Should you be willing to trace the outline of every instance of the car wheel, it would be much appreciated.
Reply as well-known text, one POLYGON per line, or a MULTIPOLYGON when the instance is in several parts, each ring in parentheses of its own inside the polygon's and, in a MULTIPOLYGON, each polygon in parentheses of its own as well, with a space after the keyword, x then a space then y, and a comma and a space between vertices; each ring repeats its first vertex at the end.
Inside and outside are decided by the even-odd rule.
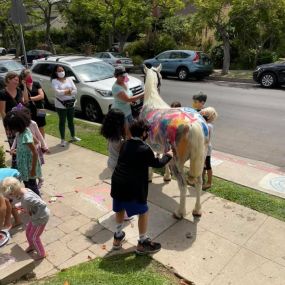
POLYGON ((189 73, 188 69, 184 67, 180 68, 179 68, 177 72, 177 77, 178 75, 179 80, 185 81, 188 77, 189 73))
POLYGON ((276 77, 273 73, 271 73, 265 72, 267 73, 263 73, 260 79, 261 86, 265 88, 271 88, 275 86, 277 82, 276 77))
POLYGON ((93 122, 99 122, 101 121, 103 116, 102 113, 101 109, 97 102, 93 99, 85 99, 83 102, 83 112, 87 119, 93 122))

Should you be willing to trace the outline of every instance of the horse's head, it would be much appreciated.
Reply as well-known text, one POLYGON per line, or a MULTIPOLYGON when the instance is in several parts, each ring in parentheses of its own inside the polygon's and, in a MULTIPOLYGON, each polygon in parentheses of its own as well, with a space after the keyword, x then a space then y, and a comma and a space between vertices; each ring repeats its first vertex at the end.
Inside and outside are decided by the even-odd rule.
POLYGON ((145 85, 147 85, 151 84, 152 88, 154 86, 156 86, 157 90, 160 91, 161 81, 162 77, 160 73, 160 72, 162 68, 161 64, 157 67, 153 67, 149 68, 145 65, 143 65, 145 76, 145 85))

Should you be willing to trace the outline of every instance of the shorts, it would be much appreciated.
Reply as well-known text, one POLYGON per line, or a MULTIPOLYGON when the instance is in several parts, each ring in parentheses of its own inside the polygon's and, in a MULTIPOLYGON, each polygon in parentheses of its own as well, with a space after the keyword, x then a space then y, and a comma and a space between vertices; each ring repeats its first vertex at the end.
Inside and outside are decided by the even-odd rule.
POLYGON ((114 199, 113 200, 113 211, 115 212, 119 212, 123 210, 125 210, 129 218, 130 217, 136 215, 140 215, 146 213, 148 210, 148 206, 146 203, 144 204, 139 203, 135 201, 125 202, 127 201, 121 201, 114 199))
POLYGON ((46 120, 45 116, 37 116, 35 119, 36 122, 39 128, 44 127, 46 124, 46 120))
POLYGON ((130 125, 133 121, 134 119, 132 115, 133 114, 129 114, 129 115, 125 117, 125 122, 129 124, 130 125))
POLYGON ((211 164, 211 156, 206 156, 204 168, 204 170, 211 170, 212 169, 211 164))

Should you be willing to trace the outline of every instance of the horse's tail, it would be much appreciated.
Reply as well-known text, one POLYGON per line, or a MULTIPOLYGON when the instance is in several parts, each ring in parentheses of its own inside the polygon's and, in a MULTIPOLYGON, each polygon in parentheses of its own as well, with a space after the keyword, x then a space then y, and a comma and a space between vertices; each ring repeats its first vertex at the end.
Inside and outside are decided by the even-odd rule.
POLYGON ((205 139, 202 127, 199 123, 195 123, 191 125, 190 130, 190 140, 191 144, 190 159, 190 172, 189 170, 190 177, 195 178, 201 176, 203 171, 205 159, 205 149, 206 151, 205 139))

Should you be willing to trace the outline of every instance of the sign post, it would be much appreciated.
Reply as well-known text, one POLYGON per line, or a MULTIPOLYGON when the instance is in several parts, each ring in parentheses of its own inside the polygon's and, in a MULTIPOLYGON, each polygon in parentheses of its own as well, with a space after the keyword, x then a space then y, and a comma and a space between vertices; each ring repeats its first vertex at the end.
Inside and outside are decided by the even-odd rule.
POLYGON ((20 32, 22 48, 24 56, 25 66, 28 67, 27 57, 26 52, 24 38, 22 24, 26 23, 28 19, 27 18, 26 10, 24 6, 23 5, 22 0, 12 0, 12 7, 10 11, 12 23, 19 24, 20 28, 20 32))

